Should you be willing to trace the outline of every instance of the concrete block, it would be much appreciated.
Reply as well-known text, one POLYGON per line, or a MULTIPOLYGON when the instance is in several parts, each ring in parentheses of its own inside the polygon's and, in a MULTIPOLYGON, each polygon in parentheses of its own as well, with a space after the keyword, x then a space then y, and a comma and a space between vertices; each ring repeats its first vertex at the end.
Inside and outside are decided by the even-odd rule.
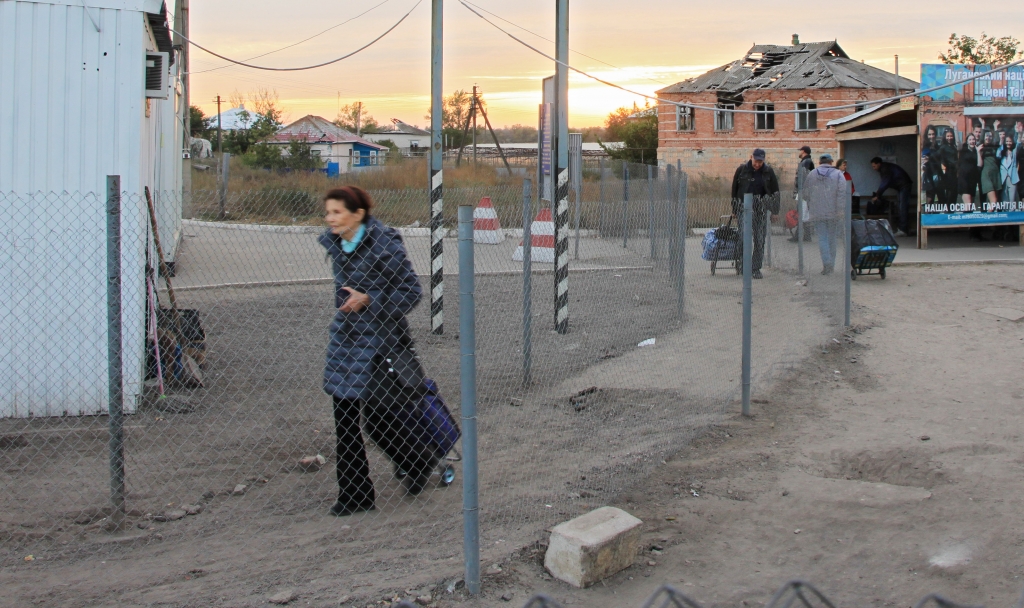
POLYGON ((577 587, 586 587, 631 566, 640 548, 642 521, 620 509, 612 507, 602 507, 553 528, 545 558, 545 568, 556 578, 577 587))

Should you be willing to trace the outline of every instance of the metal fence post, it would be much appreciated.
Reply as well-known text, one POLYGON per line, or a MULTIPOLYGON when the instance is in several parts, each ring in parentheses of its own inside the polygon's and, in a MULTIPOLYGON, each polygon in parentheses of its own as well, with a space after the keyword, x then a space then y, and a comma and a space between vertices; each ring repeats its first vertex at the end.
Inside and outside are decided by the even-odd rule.
POLYGON ((575 217, 575 244, 572 253, 572 260, 580 260, 580 216, 583 211, 581 208, 583 205, 583 179, 580 182, 580 189, 577 190, 577 217, 575 217))
POLYGON ((107 325, 108 377, 109 447, 110 496, 113 512, 111 520, 116 530, 122 530, 125 525, 125 467, 123 451, 123 392, 122 325, 121 252, 121 191, 120 176, 107 176, 107 325))
POLYGON ((627 162, 623 162, 623 247, 627 249, 628 241, 628 230, 629 222, 628 213, 629 191, 629 168, 627 162))
POLYGON ((741 371, 742 387, 742 415, 750 416, 751 363, 752 315, 752 258, 753 240, 752 236, 753 222, 753 195, 748 193, 744 195, 742 227, 743 249, 743 294, 742 298, 743 316, 742 341, 742 367, 741 371))
POLYGON ((653 172, 654 168, 652 165, 647 165, 647 175, 649 219, 649 226, 648 235, 650 242, 650 255, 652 260, 656 260, 657 254, 655 235, 655 212, 653 172))
POLYGON ((599 182, 600 195, 598 228, 599 236, 603 237, 604 231, 605 194, 605 176, 604 159, 600 157, 599 162, 600 179, 599 182))
POLYGON ((805 274, 804 252, 803 248, 804 236, 803 203, 802 194, 802 188, 806 173, 806 171, 801 167, 798 171, 798 181, 796 197, 797 203, 797 235, 798 257, 798 272, 801 276, 805 274))
POLYGON ((678 196, 680 208, 678 216, 679 228, 679 253, 678 268, 677 291, 677 313, 680 319, 683 318, 685 302, 685 273, 686 251, 687 220, 688 200, 687 194, 688 184, 688 177, 685 173, 679 172, 679 192, 678 196))
POLYGON ((230 153, 222 153, 221 179, 219 195, 219 206, 218 219, 223 221, 226 217, 226 206, 228 189, 230 153))
POLYGON ((678 243, 679 239, 677 222, 678 210, 678 202, 675 196, 676 191, 673 179, 673 165, 666 165, 665 170, 664 185, 665 221, 667 225, 667 237, 669 272, 670 278, 675 279, 676 263, 678 259, 678 243))
POLYGON ((459 295, 461 414, 463 437, 463 476, 464 548, 466 585, 471 594, 480 593, 479 501, 475 339, 475 281, 474 274, 473 205, 460 205, 458 209, 459 295))
POLYGON ((841 269, 843 267, 845 296, 844 300, 844 327, 849 327, 851 323, 852 255, 851 253, 852 227, 852 181, 846 180, 846 204, 844 216, 844 254, 845 258, 842 262, 841 269))
POLYGON ((582 171, 582 134, 570 134, 570 165, 571 173, 570 180, 573 184, 573 189, 575 193, 574 259, 579 260, 580 230, 582 208, 583 186, 582 171))
POLYGON ((766 233, 766 242, 765 265, 769 267, 773 267, 772 258, 772 224, 771 220, 772 216, 771 210, 765 210, 765 224, 767 228, 766 233))
POLYGON ((523 344, 522 348, 523 364, 523 385, 528 386, 532 380, 531 366, 532 352, 532 238, 531 230, 532 226, 532 209, 531 182, 528 178, 523 181, 523 344))
POLYGON ((443 301, 444 283, 443 260, 443 239, 445 231, 443 219, 443 127, 442 123, 443 103, 443 0, 432 0, 431 20, 431 140, 428 163, 430 215, 429 219, 430 241, 430 318, 431 334, 443 335, 443 301))

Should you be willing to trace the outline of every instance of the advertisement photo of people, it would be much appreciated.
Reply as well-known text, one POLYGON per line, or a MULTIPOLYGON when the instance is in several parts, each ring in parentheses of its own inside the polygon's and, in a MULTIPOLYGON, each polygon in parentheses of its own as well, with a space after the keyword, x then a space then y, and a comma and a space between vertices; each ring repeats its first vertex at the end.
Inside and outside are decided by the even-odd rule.
MULTIPOLYGON (((947 93, 936 97, 923 95, 920 117, 921 225, 931 227, 1024 224, 1024 105, 1016 100, 1024 73, 1014 71, 985 81, 984 85, 971 82, 947 89, 947 93), (1007 90, 1001 92, 993 88, 1001 86, 1007 90)), ((922 87, 962 78, 964 73, 977 73, 988 66, 924 65, 922 69, 922 87)), ((995 231, 991 236, 996 239, 1015 237, 1017 230, 995 231)), ((980 230, 972 230, 972 236, 979 240, 985 238, 980 230)))

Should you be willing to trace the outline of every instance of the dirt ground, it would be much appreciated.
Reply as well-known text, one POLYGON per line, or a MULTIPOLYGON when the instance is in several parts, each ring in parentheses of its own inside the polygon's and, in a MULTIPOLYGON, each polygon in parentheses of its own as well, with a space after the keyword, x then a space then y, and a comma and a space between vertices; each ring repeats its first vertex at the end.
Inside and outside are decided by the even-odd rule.
MULTIPOLYGON (((753 420, 730 416, 709 431, 718 403, 736 393, 733 352, 708 346, 737 329, 736 276, 694 280, 689 288, 687 325, 671 325, 671 295, 652 290, 637 302, 647 326, 593 313, 568 343, 539 330, 538 350, 559 365, 538 370, 549 390, 523 394, 520 404, 481 401, 500 421, 483 457, 489 510, 484 513, 484 591, 478 599, 445 590, 461 577, 460 500, 456 486, 417 500, 403 498, 379 455, 372 461, 382 494, 375 514, 339 520, 324 518, 333 482, 329 468, 309 477, 287 467, 297 455, 330 443, 314 431, 326 421, 324 400, 313 380, 295 384, 295 375, 317 370, 324 310, 307 302, 324 294, 238 292, 234 299, 219 295, 221 335, 239 335, 262 314, 280 320, 277 336, 289 368, 259 350, 267 336, 250 336, 233 372, 213 401, 198 400, 200 418, 150 411, 141 419, 138 438, 163 439, 168 470, 134 489, 142 509, 131 520, 147 528, 111 537, 99 529, 101 514, 61 524, 75 539, 42 533, 32 513, 4 507, 3 531, 10 532, 0 556, 1 605, 260 606, 281 590, 295 589, 293 605, 368 606, 387 598, 429 595, 435 607, 522 605, 532 593, 545 592, 565 605, 636 607, 662 583, 671 583, 707 607, 762 604, 783 581, 798 577, 815 583, 839 605, 909 605, 930 591, 974 604, 1010 605, 1024 582, 1024 527, 1019 514, 1024 470, 1017 413, 1024 397, 1019 379, 1024 327, 979 311, 991 307, 1024 308, 1021 266, 1006 265, 895 268, 885 282, 869 276, 854 283, 856 329, 821 343, 826 327, 814 318, 814 298, 786 275, 770 273, 756 288, 755 353, 763 365, 753 420), (549 579, 541 568, 545 527, 605 502, 619 506, 645 520, 645 549, 633 568, 582 592, 549 579), (202 515, 153 524, 141 512, 186 501, 204 503, 202 515), (282 386, 273 399, 246 401, 247 385, 282 386), (567 397, 599 377, 602 390, 575 405, 567 397), (650 351, 631 346, 652 331, 665 331, 650 351), (543 456, 526 441, 544 430, 543 456), (253 486, 243 497, 230 495, 235 481, 253 486), (203 450, 172 449, 197 442, 203 450), (687 416, 673 415, 683 402, 687 416)), ((494 370, 513 367, 518 346, 496 331, 481 336, 481 364, 494 370)), ((452 335, 419 341, 440 370, 455 361, 457 340, 452 335)), ((84 487, 69 488, 88 505, 104 503, 103 470, 84 487)), ((481 387, 509 390, 516 375, 481 372, 481 387)), ((479 293, 497 302, 516 295, 483 282, 479 293)), ((62 473, 50 467, 51 478, 25 477, 41 492, 62 473)), ((497 310, 492 323, 516 323, 497 310)), ((602 289, 602 277, 594 275, 591 293, 602 289)))
MULTIPOLYGON (((333 467, 305 474, 294 467, 299 457, 320 452, 333 462, 328 399, 319 388, 326 329, 332 310, 329 284, 185 291, 179 303, 201 310, 208 335, 207 387, 167 403, 149 403, 127 421, 126 448, 130 531, 107 533, 106 419, 70 418, 0 421, 0 539, 0 581, 13 604, 223 606, 259 606, 280 588, 297 588, 304 599, 317 605, 363 602, 424 590, 445 601, 433 587, 458 575, 461 561, 461 480, 450 488, 436 487, 416 498, 406 497, 387 460, 371 448, 371 466, 378 493, 377 512, 338 520, 324 514, 334 498, 333 467), (187 505, 202 507, 200 513, 179 518, 187 505)), ((678 323, 676 294, 666 274, 648 268, 574 272, 571 329, 566 336, 550 331, 553 275, 538 273, 534 287, 534 384, 523 388, 521 374, 521 276, 483 275, 477 279, 482 556, 499 561, 541 537, 545 528, 614 499, 720 416, 723 406, 739 392, 740 279, 731 270, 711 278, 706 262, 687 266, 686 323, 678 323), (648 338, 658 338, 655 346, 637 347, 648 338)), ((767 384, 832 335, 821 298, 835 300, 835 285, 808 285, 774 269, 755 285, 755 381, 767 384)), ((458 417, 458 336, 451 318, 444 337, 429 336, 426 306, 419 307, 410 320, 426 363, 458 417)), ((445 297, 450 310, 458 310, 454 288, 445 297)))
POLYGON ((855 329, 757 397, 754 418, 733 417, 709 431, 613 503, 644 520, 644 551, 633 567, 590 589, 576 590, 552 580, 542 571, 542 543, 501 565, 502 573, 486 576, 480 598, 450 597, 453 605, 507 606, 499 597, 512 593, 511 604, 520 605, 533 593, 544 592, 566 606, 637 607, 662 584, 670 584, 707 607, 763 605, 786 580, 798 578, 814 583, 837 605, 910 606, 930 592, 970 605, 1014 606, 1024 586, 1024 422, 1024 385, 1020 377, 1024 348, 1024 326, 980 310, 1002 307, 1024 310, 1024 274, 1019 264, 893 268, 888 280, 862 279, 855 283, 855 329))

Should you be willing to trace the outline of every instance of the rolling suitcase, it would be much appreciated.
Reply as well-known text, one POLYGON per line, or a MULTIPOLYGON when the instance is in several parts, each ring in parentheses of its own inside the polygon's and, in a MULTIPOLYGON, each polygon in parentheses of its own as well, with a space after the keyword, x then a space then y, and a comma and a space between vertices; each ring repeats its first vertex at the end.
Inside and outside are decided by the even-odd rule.
POLYGON ((898 250, 898 245, 887 220, 866 220, 862 219, 851 221, 851 278, 856 280, 857 276, 864 274, 872 274, 871 270, 877 270, 882 280, 886 279, 886 268, 891 265, 898 250))
POLYGON ((405 350, 389 353, 381 363, 379 380, 381 384, 374 393, 373 403, 368 403, 364 411, 366 434, 392 461, 397 479, 405 479, 411 492, 418 493, 429 476, 438 474, 443 485, 448 486, 455 480, 455 472, 451 464, 443 462, 446 456, 448 461, 459 461, 459 456, 448 456, 462 435, 459 427, 440 395, 436 384, 432 379, 424 377, 422 367, 411 344, 405 350))
POLYGON ((725 223, 707 233, 702 242, 702 258, 711 262, 711 274, 715 275, 718 262, 723 261, 733 261, 737 275, 742 271, 739 261, 740 252, 739 233, 738 229, 732 226, 732 216, 721 216, 721 220, 728 218, 725 223))

